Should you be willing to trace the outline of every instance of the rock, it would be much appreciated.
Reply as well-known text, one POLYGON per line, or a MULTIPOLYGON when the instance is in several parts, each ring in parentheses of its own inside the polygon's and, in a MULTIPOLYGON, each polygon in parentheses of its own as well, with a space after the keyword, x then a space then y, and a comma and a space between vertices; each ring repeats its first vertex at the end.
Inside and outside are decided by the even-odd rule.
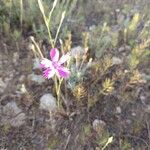
POLYGON ((28 80, 30 80, 38 84, 41 84, 45 82, 45 80, 42 75, 37 75, 33 73, 29 75, 28 76, 28 80))
POLYGON ((74 57, 80 57, 78 58, 82 57, 85 51, 84 50, 81 46, 78 46, 71 49, 71 56, 74 57))
POLYGON ((57 107, 56 104, 56 100, 55 96, 54 98, 52 94, 48 93, 44 94, 40 99, 40 109, 49 111, 52 112, 50 111, 55 111, 57 107))
POLYGON ((38 58, 34 58, 33 61, 33 69, 35 70, 36 69, 40 69, 40 59, 38 58))
POLYGON ((119 53, 120 52, 130 51, 131 49, 131 47, 127 45, 125 46, 123 46, 118 49, 119 53))
POLYGON ((146 96, 145 96, 141 94, 140 95, 140 100, 144 102, 146 101, 146 96))
POLYGON ((121 113, 121 107, 119 106, 117 107, 116 108, 116 113, 119 114, 121 113))
POLYGON ((122 24, 122 21, 123 23, 125 19, 125 15, 120 13, 119 13, 118 12, 117 19, 118 24, 122 24))
POLYGON ((19 56, 18 52, 14 52, 13 55, 13 62, 16 66, 18 63, 19 56))
POLYGON ((146 97, 142 95, 140 95, 140 99, 143 105, 146 105, 145 101, 146 103, 146 97))
POLYGON ((150 75, 143 73, 141 73, 142 79, 144 79, 146 81, 150 81, 150 75))
POLYGON ((133 122, 129 119, 126 119, 125 121, 128 125, 132 123, 133 122))
POLYGON ((147 105, 145 109, 146 114, 147 113, 150 113, 150 105, 147 105))
POLYGON ((26 77, 25 75, 21 75, 18 80, 19 82, 23 83, 25 81, 26 77))
POLYGON ((131 115, 133 116, 136 116, 136 113, 134 112, 133 111, 131 115))
POLYGON ((26 119, 25 112, 24 114, 20 108, 19 108, 15 102, 10 102, 8 103, 3 107, 2 112, 3 116, 2 114, 2 119, 1 123, 4 124, 2 125, 9 124, 14 127, 18 127, 24 124, 25 122, 25 117, 26 119))
POLYGON ((91 31, 95 30, 96 26, 94 25, 93 25, 89 27, 90 32, 91 31))
POLYGON ((95 119, 92 124, 94 130, 100 134, 102 134, 102 132, 103 132, 106 125, 107 124, 103 121, 98 119, 95 119))
POLYGON ((121 59, 117 57, 113 57, 112 60, 112 64, 114 65, 118 65, 122 63, 122 60, 121 59))

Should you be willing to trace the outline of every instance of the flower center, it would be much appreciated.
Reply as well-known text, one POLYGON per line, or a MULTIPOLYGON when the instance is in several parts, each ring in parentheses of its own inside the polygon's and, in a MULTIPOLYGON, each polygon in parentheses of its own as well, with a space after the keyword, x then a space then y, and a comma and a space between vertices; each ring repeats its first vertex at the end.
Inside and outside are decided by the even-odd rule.
POLYGON ((56 62, 54 62, 52 63, 55 69, 57 69, 59 66, 60 65, 56 62))

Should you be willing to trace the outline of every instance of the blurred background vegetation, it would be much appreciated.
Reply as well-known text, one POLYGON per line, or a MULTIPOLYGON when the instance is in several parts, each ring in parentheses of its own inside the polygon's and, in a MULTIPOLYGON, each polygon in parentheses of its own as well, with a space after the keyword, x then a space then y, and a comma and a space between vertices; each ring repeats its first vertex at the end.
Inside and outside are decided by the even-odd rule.
MULTIPOLYGON (((104 49, 111 48, 124 44, 134 45, 134 38, 138 36, 142 29, 145 28, 141 36, 149 36, 149 31, 148 33, 150 15, 149 11, 150 2, 146 0, 141 1, 139 0, 105 0, 107 1, 99 0, 59 0, 52 16, 51 24, 50 23, 53 34, 55 34, 57 28, 60 20, 62 11, 66 10, 66 15, 65 20, 63 24, 61 33, 59 38, 63 38, 67 36, 68 31, 71 31, 74 42, 78 41, 79 42, 82 36, 82 32, 90 32, 90 39, 89 43, 91 48, 97 50, 96 57, 100 57, 104 51, 104 49)), ((18 38, 22 33, 24 36, 35 35, 40 39, 45 38, 47 33, 41 13, 38 6, 37 0, 1 0, 0 5, 0 32, 4 35, 12 36, 18 38)), ((46 15, 48 15, 50 9, 52 8, 53 0, 43 0, 43 4, 45 11, 46 15)))

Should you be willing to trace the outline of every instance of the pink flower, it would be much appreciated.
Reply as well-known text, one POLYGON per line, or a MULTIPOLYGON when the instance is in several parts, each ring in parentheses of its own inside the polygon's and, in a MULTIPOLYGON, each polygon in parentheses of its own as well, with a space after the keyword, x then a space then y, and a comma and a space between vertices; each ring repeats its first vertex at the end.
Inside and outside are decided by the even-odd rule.
POLYGON ((52 48, 50 52, 50 56, 51 60, 49 60, 45 58, 42 59, 41 64, 41 68, 42 68, 46 69, 43 71, 43 75, 44 77, 49 79, 53 77, 55 74, 60 77, 66 78, 69 77, 70 73, 70 71, 62 65, 70 58, 70 55, 69 54, 63 55, 59 60, 59 52, 57 48, 52 48))

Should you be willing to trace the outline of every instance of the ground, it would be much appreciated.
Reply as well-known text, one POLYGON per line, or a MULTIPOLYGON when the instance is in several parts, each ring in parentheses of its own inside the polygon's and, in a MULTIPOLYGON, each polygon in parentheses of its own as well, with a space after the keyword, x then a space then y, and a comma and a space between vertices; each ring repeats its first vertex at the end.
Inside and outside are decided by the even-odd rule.
MULTIPOLYGON (((25 28, 20 38, 16 40, 9 36, 3 33, 0 33, 0 150, 85 150, 101 150, 105 145, 110 137, 113 137, 113 141, 108 145, 106 149, 111 150, 150 150, 150 83, 149 76, 150 70, 149 68, 150 62, 148 57, 138 65, 138 71, 146 78, 139 82, 135 82, 130 84, 127 63, 127 58, 131 52, 130 44, 123 45, 120 41, 115 48, 111 46, 105 48, 104 56, 105 56, 109 53, 114 60, 114 64, 102 74, 101 70, 96 71, 96 67, 86 70, 82 82, 82 86, 79 82, 75 87, 77 90, 83 86, 85 90, 84 95, 81 99, 76 97, 76 90, 71 91, 64 82, 62 86, 62 93, 66 96, 67 106, 63 101, 63 109, 57 109, 53 112, 41 109, 40 98, 46 93, 51 93, 56 99, 56 93, 54 87, 54 83, 51 79, 49 80, 42 77, 42 70, 35 66, 35 56, 31 49, 32 44, 30 39, 33 35, 43 51, 45 48, 46 50, 45 54, 48 54, 50 43, 47 44, 47 39, 35 37, 35 34, 27 28, 25 28), (102 87, 103 82, 106 78, 110 78, 114 80, 114 89, 110 94, 109 92, 97 94, 102 87), (128 46, 124 50, 124 46, 128 46), (118 75, 121 71, 121 76, 118 75)), ((91 32, 92 28, 96 28, 104 18, 103 19, 103 14, 110 19, 107 15, 107 11, 105 12, 97 10, 95 5, 91 6, 89 1, 86 5, 87 9, 91 7, 96 9, 84 12, 80 11, 85 15, 84 23, 76 21, 73 25, 72 34, 72 47, 77 48, 82 45, 81 38, 78 33, 83 32, 87 30, 91 32)), ((94 54, 93 53, 92 48, 98 48, 96 47, 92 47, 91 43, 85 63, 85 65, 90 57, 94 58, 93 65, 101 63, 101 59, 94 54)), ((115 26, 116 23, 111 20, 111 25, 118 30, 118 26, 115 26)), ((92 31, 93 37, 98 31, 92 31)), ((116 18, 115 13, 111 17, 116 18)), ((120 15, 120 21, 122 18, 121 13, 120 15)), ((104 57, 102 57, 103 62, 105 57, 104 57)), ((108 1, 106 4, 110 5, 108 1)), ((122 6, 126 4, 121 4, 122 6)))

